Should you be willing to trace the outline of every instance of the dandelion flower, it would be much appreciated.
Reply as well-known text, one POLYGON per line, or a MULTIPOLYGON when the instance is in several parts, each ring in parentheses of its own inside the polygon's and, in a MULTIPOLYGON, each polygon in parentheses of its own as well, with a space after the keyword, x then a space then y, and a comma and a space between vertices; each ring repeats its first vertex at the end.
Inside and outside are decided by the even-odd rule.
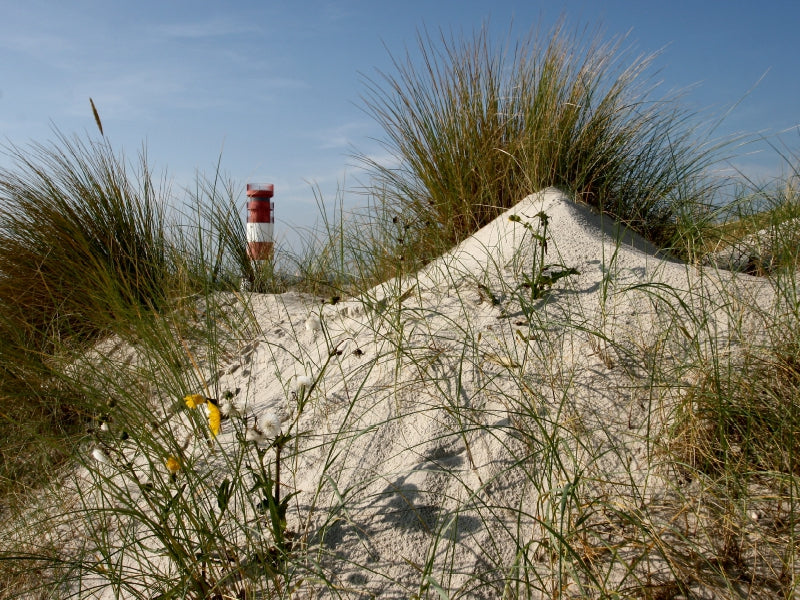
POLYGON ((173 475, 177 474, 181 468, 181 464, 179 460, 174 456, 170 456, 166 459, 165 463, 167 470, 173 475))
POLYGON ((185 397, 184 400, 186 404, 189 408, 195 408, 200 405, 206 404, 207 400, 205 397, 199 394, 193 394, 185 397))
POLYGON ((280 434, 281 428, 281 421, 275 412, 269 411, 261 417, 259 424, 259 429, 269 438, 275 438, 280 434))
POLYGON ((214 436, 218 435, 220 430, 221 420, 221 413, 219 408, 214 404, 209 402, 206 406, 207 414, 208 412, 209 427, 211 432, 214 436))
POLYGON ((217 405, 215 400, 208 398, 199 394, 193 394, 185 397, 184 400, 187 406, 191 409, 197 408, 198 406, 203 405, 209 420, 209 428, 214 436, 219 434, 222 415, 220 409, 217 405))
POLYGON ((109 464, 109 458, 103 450, 99 447, 95 447, 92 451, 91 456, 98 462, 104 464, 109 464))

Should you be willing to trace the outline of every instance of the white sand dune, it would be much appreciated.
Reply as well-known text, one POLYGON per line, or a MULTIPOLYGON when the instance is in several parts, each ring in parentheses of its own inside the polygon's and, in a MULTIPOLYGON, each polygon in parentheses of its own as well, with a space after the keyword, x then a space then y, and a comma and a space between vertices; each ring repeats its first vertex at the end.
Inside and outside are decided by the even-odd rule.
POLYGON ((465 592, 501 564, 513 565, 518 541, 544 544, 551 534, 540 524, 558 514, 566 484, 580 486, 584 497, 631 508, 667 490, 649 442, 670 399, 652 397, 652 383, 642 379, 645 354, 680 365, 682 348, 659 349, 659 336, 671 320, 689 320, 683 310, 720 316, 718 322, 696 325, 695 335, 726 336, 728 312, 711 310, 717 297, 730 300, 731 293, 770 294, 758 280, 722 272, 700 274, 692 267, 657 257, 654 247, 552 189, 528 198, 424 270, 380 285, 362 298, 326 306, 297 295, 258 298, 255 309, 265 334, 242 380, 235 374, 220 381, 222 388, 242 388, 254 415, 274 408, 286 415, 294 376, 320 377, 311 402, 299 425, 305 450, 291 467, 288 489, 300 492, 291 524, 323 549, 318 567, 345 590, 402 598, 429 585, 465 592), (513 214, 536 226, 540 210, 549 216, 547 262, 577 269, 580 274, 562 278, 542 300, 526 300, 527 289, 517 287, 531 271, 538 248, 525 228, 507 218, 513 214), (322 331, 307 331, 303 325, 310 314, 319 316, 322 331), (321 370, 333 350, 342 351, 321 370))
MULTIPOLYGON (((734 298, 747 296, 747 307, 773 302, 768 285, 749 276, 696 268, 659 257, 651 245, 552 188, 529 197, 420 272, 390 280, 360 297, 330 305, 300 294, 251 297, 261 332, 219 375, 215 390, 238 390, 237 403, 249 423, 274 410, 290 425, 298 379, 307 376, 316 382, 283 457, 283 493, 297 492, 289 507, 288 525, 306 541, 308 558, 296 574, 299 596, 321 596, 406 598, 419 594, 498 598, 502 580, 526 579, 546 597, 558 589, 556 574, 564 557, 554 550, 560 537, 585 553, 579 560, 595 562, 602 585, 623 589, 647 568, 657 578, 668 570, 656 547, 626 538, 624 522, 614 515, 649 513, 654 523, 671 521, 665 498, 681 483, 662 467, 656 444, 659 428, 669 421, 674 399, 649 377, 653 365, 693 386, 693 371, 680 371, 688 354, 705 351, 713 342, 715 352, 734 352, 739 334, 758 335, 758 322, 730 308, 734 298), (540 211, 548 216, 546 263, 579 271, 556 282, 543 297, 535 300, 521 283, 533 273, 540 248, 522 224, 508 219, 513 214, 536 229, 540 211), (594 522, 596 538, 571 538, 594 522), (638 553, 649 556, 631 570, 622 566, 638 553)), ((579 577, 560 591, 567 597, 581 596, 580 582, 595 590, 599 582, 579 577)), ((225 424, 218 439, 224 452, 237 444, 233 426, 225 424)), ((223 453, 206 458, 214 469, 224 469, 223 453)), ((510 585, 506 597, 526 596, 510 585)))

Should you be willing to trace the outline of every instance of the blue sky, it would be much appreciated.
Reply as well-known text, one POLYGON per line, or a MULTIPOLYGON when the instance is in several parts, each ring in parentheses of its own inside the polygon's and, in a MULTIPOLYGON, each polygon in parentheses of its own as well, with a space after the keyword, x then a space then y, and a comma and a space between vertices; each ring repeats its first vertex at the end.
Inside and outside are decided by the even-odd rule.
MULTIPOLYGON (((800 3, 776 1, 567 2, 457 1, 237 1, 170 0, 126 2, 110 0, 0 1, 0 143, 20 145, 51 140, 53 125, 66 134, 97 135, 88 99, 93 98, 112 146, 133 157, 145 144, 150 162, 158 172, 164 169, 180 202, 184 186, 191 186, 198 171, 212 175, 220 156, 223 172, 243 186, 248 182, 274 182, 278 231, 313 225, 317 213, 310 183, 317 183, 327 203, 333 201, 337 187, 356 187, 360 175, 351 158, 352 151, 379 152, 380 128, 362 111, 363 77, 391 70, 389 53, 399 56, 412 47, 419 29, 472 32, 488 19, 498 38, 508 31, 510 21, 520 36, 536 25, 546 31, 563 15, 569 28, 601 26, 606 38, 626 34, 636 54, 664 50, 655 62, 661 93, 691 87, 682 103, 690 109, 717 116, 739 102, 717 132, 722 135, 740 132, 772 136, 784 131, 781 140, 796 151, 800 146, 800 45, 797 41, 800 3)), ((781 160, 763 144, 746 146, 732 163, 749 175, 761 178, 778 172, 781 160)), ((10 166, 6 157, 0 155, 0 166, 10 166)))

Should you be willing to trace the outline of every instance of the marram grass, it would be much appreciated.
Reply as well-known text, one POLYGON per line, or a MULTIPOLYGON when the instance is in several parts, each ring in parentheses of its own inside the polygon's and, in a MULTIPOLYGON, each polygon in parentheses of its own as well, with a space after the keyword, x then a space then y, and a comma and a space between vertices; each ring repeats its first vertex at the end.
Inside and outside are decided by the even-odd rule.
POLYGON ((460 241, 530 193, 553 185, 567 190, 577 198, 623 222, 660 245, 674 245, 678 254, 688 253, 680 229, 685 220, 697 221, 713 194, 715 184, 706 176, 707 168, 719 159, 720 144, 702 141, 697 117, 681 108, 677 96, 657 97, 649 71, 655 56, 634 56, 621 39, 609 42, 587 31, 568 32, 562 24, 543 37, 533 32, 517 42, 492 40, 485 26, 472 35, 420 34, 416 56, 394 57, 393 71, 366 79, 365 108, 383 130, 382 145, 392 160, 388 163, 363 154, 359 158, 371 176, 370 189, 390 210, 386 239, 398 254, 424 261, 460 241))

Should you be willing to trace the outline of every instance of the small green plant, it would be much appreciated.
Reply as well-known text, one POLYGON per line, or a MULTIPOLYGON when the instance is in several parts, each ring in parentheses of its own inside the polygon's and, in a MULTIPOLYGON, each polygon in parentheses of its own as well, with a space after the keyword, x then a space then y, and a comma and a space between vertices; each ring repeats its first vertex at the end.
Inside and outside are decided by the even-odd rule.
MULTIPOLYGON (((531 237, 531 243, 536 247, 532 258, 531 273, 523 275, 520 287, 530 290, 530 301, 540 299, 556 282, 565 277, 581 274, 577 269, 558 264, 546 264, 545 259, 547 248, 549 216, 542 211, 533 216, 539 221, 535 227, 531 222, 522 220, 520 216, 515 214, 509 216, 509 221, 521 224, 531 237)), ((522 246, 527 242, 523 241, 522 246)))

